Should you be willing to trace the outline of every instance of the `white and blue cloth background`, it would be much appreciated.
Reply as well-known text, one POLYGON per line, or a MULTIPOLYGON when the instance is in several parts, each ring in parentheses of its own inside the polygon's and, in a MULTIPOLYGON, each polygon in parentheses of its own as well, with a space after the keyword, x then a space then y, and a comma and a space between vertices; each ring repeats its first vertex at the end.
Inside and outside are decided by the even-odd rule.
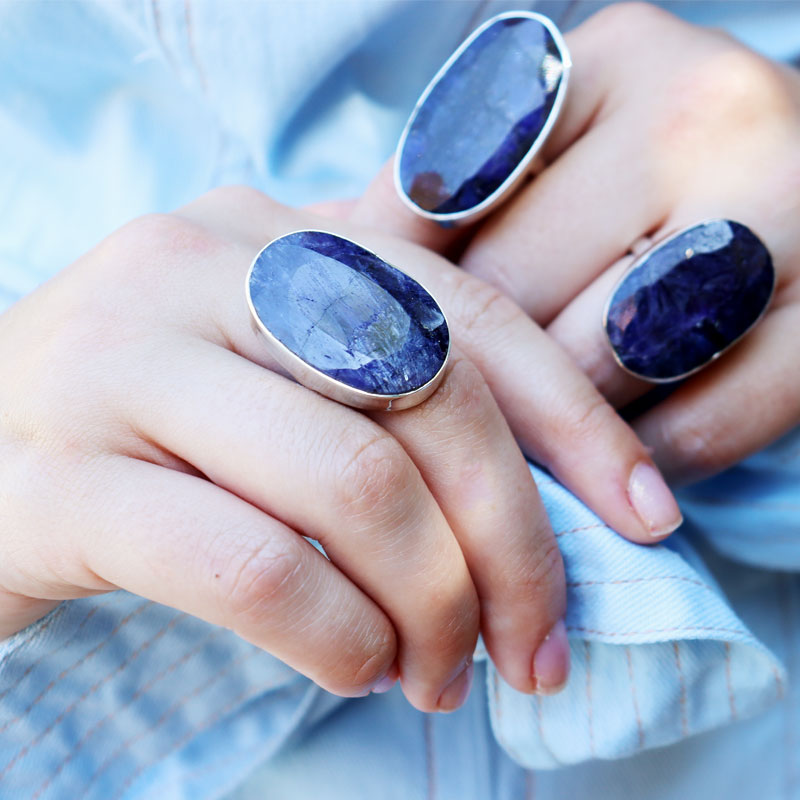
MULTIPOLYGON (((647 549, 625 542, 544 473, 532 467, 561 545, 567 569, 573 672, 566 692, 550 698, 528 698, 507 686, 479 648, 474 689, 464 708, 451 715, 425 715, 411 708, 397 687, 387 694, 347 700, 330 695, 273 657, 210 625, 124 592, 62 604, 44 619, 0 644, 0 798, 169 798, 450 800, 525 798, 800 798, 800 430, 726 473, 680 493, 687 524, 664 545, 647 549)), ((221 183, 245 182, 293 205, 359 193, 391 151, 414 100, 446 55, 483 19, 508 8, 535 7, 569 28, 599 7, 588 3, 332 1, 122 0, 108 2, 0 0, 0 308, 13 302, 133 216, 150 211, 166 211, 221 183)), ((722 24, 759 50, 788 61, 800 54, 800 2, 662 3, 694 21, 722 24)))

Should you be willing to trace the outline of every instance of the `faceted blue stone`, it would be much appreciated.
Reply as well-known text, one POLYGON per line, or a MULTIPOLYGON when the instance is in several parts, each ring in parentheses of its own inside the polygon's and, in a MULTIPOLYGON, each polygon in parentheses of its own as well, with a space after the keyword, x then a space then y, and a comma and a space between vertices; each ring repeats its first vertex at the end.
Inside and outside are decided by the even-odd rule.
POLYGON ((301 231, 284 236, 266 246, 256 258, 249 279, 250 299, 263 325, 291 352, 324 374, 357 389, 379 395, 396 395, 412 391, 428 383, 442 368, 449 349, 449 331, 444 317, 435 300, 418 282, 352 241, 323 231, 301 231))
POLYGON ((481 32, 463 51, 439 79, 413 115, 399 157, 399 176, 402 190, 412 202, 424 210, 438 214, 460 212, 473 208, 497 191, 529 152, 544 128, 554 104, 564 72, 562 56, 550 30, 535 18, 520 16, 499 19, 481 32))
POLYGON ((760 317, 771 297, 775 279, 771 256, 762 242, 749 228, 734 221, 718 219, 696 225, 661 243, 635 263, 611 296, 606 319, 606 330, 610 343, 621 363, 628 370, 647 379, 661 381, 676 379, 698 369, 741 337, 760 317))

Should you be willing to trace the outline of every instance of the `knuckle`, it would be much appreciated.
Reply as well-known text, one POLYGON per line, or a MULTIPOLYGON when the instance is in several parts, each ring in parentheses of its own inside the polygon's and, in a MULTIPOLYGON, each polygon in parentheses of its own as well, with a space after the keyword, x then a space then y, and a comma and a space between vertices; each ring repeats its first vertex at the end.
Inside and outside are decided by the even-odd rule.
POLYGON ((476 644, 480 622, 480 607, 476 591, 471 582, 457 581, 448 586, 441 583, 433 588, 428 607, 435 610, 428 636, 429 640, 423 643, 424 647, 436 652, 446 661, 458 660, 466 654, 471 654, 476 644))
POLYGON ((641 33, 662 25, 666 19, 674 19, 671 15, 647 2, 620 2, 607 5, 589 18, 586 23, 587 29, 603 36, 611 36, 618 40, 620 35, 638 40, 641 33))
POLYGON ((705 425, 698 421, 693 421, 670 427, 663 430, 666 447, 674 459, 689 468, 693 473, 704 474, 712 474, 727 464, 727 460, 723 443, 729 438, 716 431, 712 432, 711 426, 705 425))
POLYGON ((276 606, 280 613, 302 587, 302 559, 298 550, 287 543, 280 543, 269 540, 263 542, 245 556, 242 563, 236 568, 235 562, 242 558, 240 553, 228 559, 235 561, 231 568, 217 567, 214 572, 222 577, 219 588, 221 601, 231 619, 233 630, 260 627, 267 623, 285 620, 285 614, 276 615, 276 606))
POLYGON ((367 642, 360 641, 350 650, 343 653, 339 661, 330 671, 328 679, 336 687, 334 691, 345 693, 370 687, 388 671, 396 655, 396 641, 394 633, 390 627, 385 626, 367 642))
MULTIPOLYGON (((468 358, 455 354, 451 359, 447 375, 438 391, 439 395, 434 403, 423 407, 422 413, 433 413, 450 421, 457 418, 461 427, 462 422, 483 429, 487 422, 487 409, 494 401, 482 373, 468 358)), ((467 431, 460 427, 461 433, 466 435, 467 431)))
POLYGON ((546 541, 533 550, 529 558, 520 564, 513 574, 513 583, 516 593, 523 601, 532 597, 541 597, 543 593, 550 593, 557 587, 564 588, 564 571, 562 555, 557 543, 552 536, 548 536, 546 541))
POLYGON ((388 433, 377 431, 367 435, 359 441, 346 443, 347 454, 344 458, 337 482, 337 503, 348 517, 373 517, 388 506, 396 507, 400 502, 405 489, 414 483, 416 476, 414 467, 401 445, 388 433))
POLYGON ((254 187, 244 184, 227 184, 215 187, 205 193, 199 198, 213 205, 234 207, 262 209, 266 212, 278 205, 269 196, 254 187))
POLYGON ((653 117, 653 134, 656 146, 665 152, 685 153, 691 157, 702 147, 709 147, 711 152, 717 152, 722 140, 729 147, 740 147, 742 143, 751 142, 757 146, 763 146, 762 136, 753 136, 754 132, 762 132, 788 118, 793 102, 788 88, 774 65, 753 51, 732 42, 712 49, 699 63, 693 61, 687 68, 677 71, 670 85, 666 87, 660 113, 653 117), (720 141, 720 131, 724 131, 725 137, 720 141))
POLYGON ((740 103, 754 103, 759 107, 771 99, 772 90, 778 85, 782 83, 772 65, 764 58, 749 49, 733 44, 709 55, 694 72, 693 79, 695 88, 702 100, 714 103, 717 109, 721 108, 729 112, 749 111, 740 107, 740 103))
POLYGON ((577 445, 591 443, 607 435, 608 431, 616 429, 617 417, 615 412, 604 398, 597 393, 583 402, 574 404, 560 410, 550 421, 555 429, 556 436, 551 438, 557 446, 562 447, 565 440, 577 445))
POLYGON ((113 244, 124 250, 144 244, 152 244, 161 245, 170 243, 181 226, 190 224, 187 220, 168 213, 152 212, 136 217, 123 225, 108 237, 113 244))
POLYGON ((502 291, 494 286, 466 273, 461 273, 455 278, 456 282, 453 288, 451 306, 462 333, 471 339, 480 337, 489 333, 493 335, 518 321, 524 314, 521 308, 502 291))
POLYGON ((169 262, 170 272, 176 267, 175 255, 180 255, 183 259, 187 255, 200 258, 216 254, 222 246, 220 240, 201 224, 177 214, 152 212, 138 217, 130 221, 109 236, 103 244, 104 251, 99 259, 93 261, 101 269, 115 266, 124 273, 128 273, 137 284, 143 283, 141 275, 160 276, 165 272, 165 262, 169 262))

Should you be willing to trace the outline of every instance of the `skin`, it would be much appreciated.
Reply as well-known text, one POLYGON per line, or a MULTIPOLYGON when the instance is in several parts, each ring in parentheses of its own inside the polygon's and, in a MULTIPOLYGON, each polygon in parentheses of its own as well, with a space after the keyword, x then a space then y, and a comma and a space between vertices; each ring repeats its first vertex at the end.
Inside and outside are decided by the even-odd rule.
POLYGON ((568 671, 564 572, 558 547, 524 458, 504 416, 514 410, 515 432, 544 465, 569 477, 576 491, 597 495, 596 510, 627 537, 653 541, 626 493, 632 467, 651 463, 646 449, 557 345, 506 296, 421 246, 357 225, 283 207, 252 188, 218 187, 170 214, 152 214, 131 221, 0 317, 0 516, 4 521, 4 556, 0 563, 0 635, 7 636, 44 614, 60 600, 124 589, 226 627, 279 657, 333 693, 351 696, 386 688, 398 677, 411 704, 424 711, 453 710, 469 690, 471 658, 479 631, 503 677, 522 692, 553 692, 563 685, 568 671), (454 343, 452 363, 441 387, 423 405, 401 412, 362 413, 322 397, 281 374, 252 324, 244 299, 244 277, 254 256, 269 240, 299 228, 326 228, 361 242, 429 286, 449 317, 454 343), (322 543, 327 560, 303 536, 322 543))
POLYGON ((413 215, 395 196, 389 164, 357 203, 326 209, 406 237, 458 259, 465 270, 487 281, 523 308, 564 350, 612 405, 620 409, 652 388, 616 366, 601 327, 603 307, 611 289, 637 253, 670 232, 710 217, 730 218, 745 223, 759 235, 772 252, 778 283, 771 307, 758 326, 726 354, 681 385, 674 393, 634 420, 633 426, 672 485, 691 482, 715 474, 762 448, 800 422, 800 373, 795 366, 800 324, 800 74, 757 55, 721 32, 698 28, 646 3, 618 3, 603 9, 565 37, 574 63, 565 107, 544 150, 545 169, 487 219, 471 229, 444 230, 413 215))

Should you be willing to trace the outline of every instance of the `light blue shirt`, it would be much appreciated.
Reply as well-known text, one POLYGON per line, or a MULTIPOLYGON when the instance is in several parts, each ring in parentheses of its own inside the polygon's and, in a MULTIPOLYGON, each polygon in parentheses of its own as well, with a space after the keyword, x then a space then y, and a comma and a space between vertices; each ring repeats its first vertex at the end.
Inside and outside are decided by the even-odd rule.
MULTIPOLYGON (((687 524, 664 545, 645 549, 621 539, 546 474, 532 467, 566 562, 573 667, 568 689, 556 697, 530 698, 507 686, 479 646, 473 690, 464 708, 450 715, 421 714, 406 702, 400 690, 350 701, 328 694, 281 662, 221 629, 124 592, 63 603, 41 621, 0 644, 0 798, 262 798, 450 798, 484 800, 515 798, 800 798, 800 553, 800 430, 730 471, 680 494, 687 524)), ((515 5, 505 2, 238 2, 127 0, 116 2, 6 2, 0 6, 0 305, 13 302, 134 215, 172 208, 220 183, 247 182, 290 204, 358 194, 390 153, 416 96, 447 55, 479 21, 515 5)), ((800 51, 800 3, 672 4, 689 17, 711 22, 722 16, 733 32, 775 57, 792 58, 800 51)), ((579 3, 540 3, 535 6, 570 27, 598 6, 579 3)))

